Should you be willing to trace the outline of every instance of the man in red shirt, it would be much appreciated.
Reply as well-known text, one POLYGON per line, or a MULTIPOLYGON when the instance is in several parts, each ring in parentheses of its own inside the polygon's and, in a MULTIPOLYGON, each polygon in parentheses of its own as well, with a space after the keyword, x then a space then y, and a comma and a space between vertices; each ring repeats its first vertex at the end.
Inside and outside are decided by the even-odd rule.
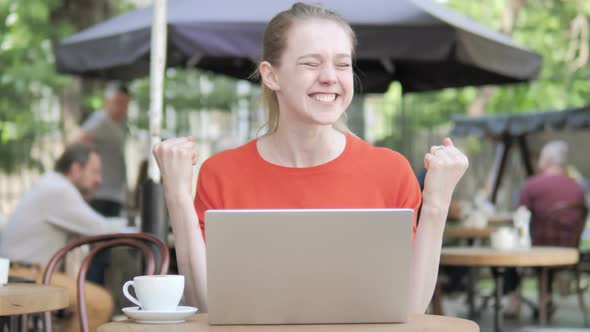
MULTIPOLYGON (((526 180, 520 195, 519 206, 526 206, 531 212, 530 232, 532 244, 538 246, 555 246, 574 247, 578 245, 579 233, 585 221, 586 213, 585 209, 576 208, 566 209, 559 213, 559 219, 551 218, 552 211, 560 206, 585 206, 585 198, 583 189, 575 180, 568 176, 566 170, 568 150, 568 144, 563 141, 551 141, 544 146, 540 154, 539 163, 540 174, 531 177, 526 180)), ((512 270, 511 277, 507 278, 505 290, 512 293, 518 286, 520 280, 512 270)), ((519 308, 519 302, 517 297, 513 292, 511 299, 512 313, 517 313, 519 308)), ((553 274, 549 273, 548 291, 551 296, 553 274)))
POLYGON ((577 231, 584 221, 584 211, 574 209, 562 212, 564 215, 559 218, 568 224, 558 225, 553 224, 549 215, 554 207, 561 203, 584 205, 585 201, 584 192, 580 184, 566 174, 566 169, 568 148, 567 143, 560 141, 551 141, 543 148, 539 161, 540 174, 529 178, 525 183, 520 198, 520 205, 524 205, 532 212, 530 228, 531 238, 533 245, 547 245, 571 247, 577 245, 578 237, 577 231))

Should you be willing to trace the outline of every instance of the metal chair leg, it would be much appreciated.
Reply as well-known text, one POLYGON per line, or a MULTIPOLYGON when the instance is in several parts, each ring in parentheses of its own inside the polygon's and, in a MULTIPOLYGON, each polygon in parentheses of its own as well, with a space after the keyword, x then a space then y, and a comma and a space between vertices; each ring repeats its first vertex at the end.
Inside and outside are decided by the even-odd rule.
POLYGON ((504 268, 500 267, 492 267, 492 273, 495 280, 495 292, 494 301, 495 299, 494 308, 494 332, 503 332, 503 321, 501 300, 503 289, 504 268))
POLYGON ((18 316, 10 316, 9 328, 7 329, 11 332, 18 332, 19 330, 19 321, 20 317, 18 316))
POLYGON ((541 271, 539 278, 539 325, 544 327, 547 323, 548 319, 548 304, 549 300, 548 287, 548 268, 542 266, 541 271))
POLYGON ((576 292, 578 296, 578 299, 579 305, 582 311, 584 322, 584 326, 587 327, 589 326, 588 309, 587 311, 586 306, 584 300, 584 289, 582 288, 581 281, 581 273, 579 265, 576 265, 575 269, 576 281, 576 292))
POLYGON ((25 315, 21 315, 20 326, 20 328, 21 332, 28 332, 28 315, 24 314, 25 315))

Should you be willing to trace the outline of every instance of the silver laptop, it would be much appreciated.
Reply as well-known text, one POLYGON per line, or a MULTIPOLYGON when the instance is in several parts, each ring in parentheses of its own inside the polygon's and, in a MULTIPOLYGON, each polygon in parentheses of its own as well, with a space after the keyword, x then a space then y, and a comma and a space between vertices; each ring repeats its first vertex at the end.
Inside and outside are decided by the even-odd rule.
POLYGON ((380 323, 403 322, 407 321, 410 290, 410 273, 413 209, 355 209, 313 210, 299 209, 295 210, 210 210, 205 213, 206 232, 209 324, 310 324, 333 323, 380 323))

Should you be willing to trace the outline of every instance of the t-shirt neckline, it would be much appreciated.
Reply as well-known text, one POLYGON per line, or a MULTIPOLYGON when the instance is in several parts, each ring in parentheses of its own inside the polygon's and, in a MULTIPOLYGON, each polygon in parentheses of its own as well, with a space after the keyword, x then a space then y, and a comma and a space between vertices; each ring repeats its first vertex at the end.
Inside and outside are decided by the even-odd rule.
POLYGON ((352 138, 350 133, 345 133, 345 146, 342 152, 335 158, 325 163, 319 165, 308 167, 295 167, 283 166, 272 163, 264 159, 259 152, 257 147, 257 143, 258 139, 253 140, 250 144, 257 161, 259 163, 266 168, 284 172, 302 174, 307 173, 311 173, 324 172, 336 167, 345 161, 350 152, 351 148, 352 138))

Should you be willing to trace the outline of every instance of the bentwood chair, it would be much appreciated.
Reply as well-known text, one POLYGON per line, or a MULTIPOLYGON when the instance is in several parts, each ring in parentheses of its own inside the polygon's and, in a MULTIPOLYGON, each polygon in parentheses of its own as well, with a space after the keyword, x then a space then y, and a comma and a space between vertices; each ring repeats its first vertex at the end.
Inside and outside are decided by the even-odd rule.
MULTIPOLYGON (((123 233, 121 234, 109 234, 84 237, 71 242, 57 252, 50 260, 44 272, 43 279, 43 284, 50 284, 52 276, 61 261, 68 252, 83 245, 93 244, 92 249, 83 261, 77 277, 77 304, 79 316, 80 331, 85 332, 89 331, 85 289, 86 275, 89 265, 96 254, 108 248, 123 246, 137 247, 143 253, 146 260, 145 274, 152 275, 156 270, 156 260, 154 254, 154 249, 158 253, 161 263, 157 274, 167 274, 169 266, 170 257, 167 245, 157 237, 153 235, 145 233, 123 233)), ((43 324, 46 332, 52 332, 52 317, 50 312, 44 312, 43 324)))

